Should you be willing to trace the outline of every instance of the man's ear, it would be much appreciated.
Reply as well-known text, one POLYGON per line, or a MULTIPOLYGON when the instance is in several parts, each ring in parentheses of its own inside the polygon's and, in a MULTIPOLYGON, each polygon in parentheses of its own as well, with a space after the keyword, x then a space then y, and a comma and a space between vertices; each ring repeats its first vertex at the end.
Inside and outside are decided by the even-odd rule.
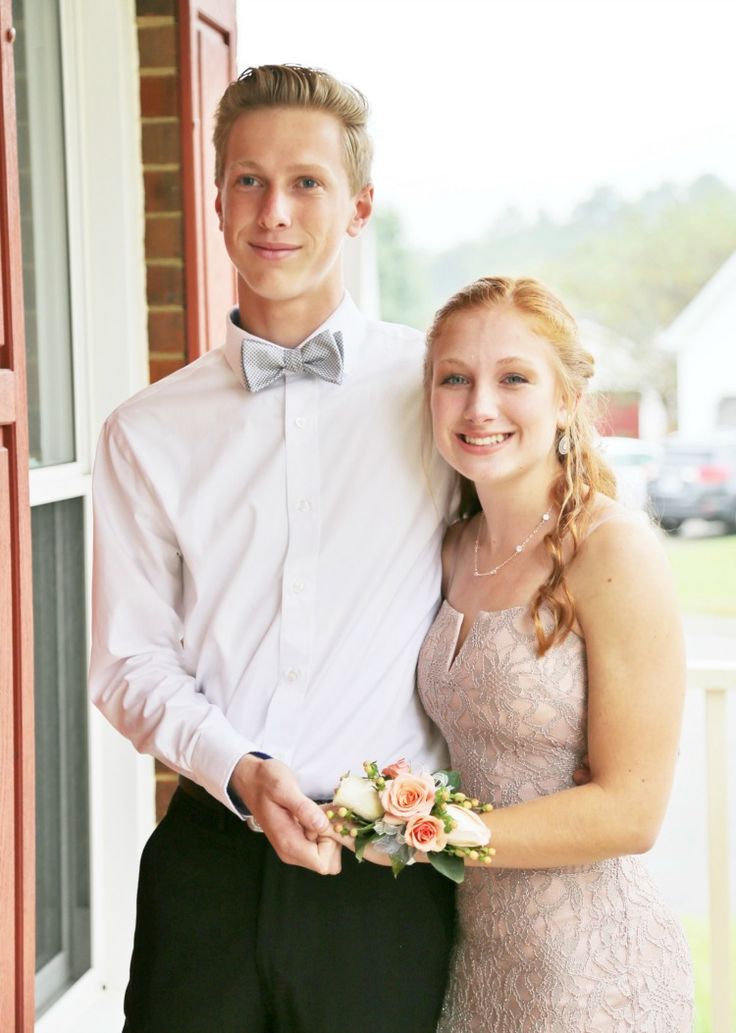
POLYGON ((373 207, 374 187, 370 184, 363 188, 356 196, 354 200, 354 210, 349 224, 347 228, 347 234, 351 237, 357 237, 371 217, 373 207))
POLYGON ((219 229, 222 231, 223 227, 222 202, 221 189, 216 183, 217 191, 214 204, 216 213, 217 212, 219 229))

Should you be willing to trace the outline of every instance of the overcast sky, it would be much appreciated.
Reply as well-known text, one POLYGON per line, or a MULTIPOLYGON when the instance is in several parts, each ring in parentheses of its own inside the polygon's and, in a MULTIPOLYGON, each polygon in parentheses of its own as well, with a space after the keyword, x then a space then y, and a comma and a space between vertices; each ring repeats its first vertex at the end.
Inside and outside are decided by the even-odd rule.
POLYGON ((599 185, 610 184, 629 197, 667 180, 685 184, 704 172, 714 172, 736 188, 736 123, 735 0, 361 0, 239 0, 239 66, 287 61, 323 67, 360 88, 370 100, 376 155, 374 174, 378 202, 399 209, 412 242, 433 248, 478 235, 506 206, 515 205, 531 216, 540 208, 561 217, 599 185))

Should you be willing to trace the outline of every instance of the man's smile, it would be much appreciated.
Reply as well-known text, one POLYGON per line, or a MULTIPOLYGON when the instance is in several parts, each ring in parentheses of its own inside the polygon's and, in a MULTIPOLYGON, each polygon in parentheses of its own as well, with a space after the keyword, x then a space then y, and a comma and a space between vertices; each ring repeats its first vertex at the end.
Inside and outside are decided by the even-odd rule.
POLYGON ((277 261, 285 259, 296 251, 300 250, 300 246, 292 244, 269 242, 256 242, 252 241, 248 243, 250 247, 259 257, 269 261, 277 261))

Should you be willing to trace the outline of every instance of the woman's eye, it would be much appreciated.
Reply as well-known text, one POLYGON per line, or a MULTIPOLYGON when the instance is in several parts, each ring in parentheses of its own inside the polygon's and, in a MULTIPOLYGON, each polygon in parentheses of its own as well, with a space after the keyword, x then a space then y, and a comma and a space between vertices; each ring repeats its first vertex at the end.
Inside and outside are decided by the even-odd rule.
POLYGON ((503 379, 503 383, 516 384, 528 383, 527 378, 519 374, 508 374, 503 379))
POLYGON ((463 384, 467 383, 467 378, 459 374, 451 374, 443 379, 442 383, 452 385, 463 384))

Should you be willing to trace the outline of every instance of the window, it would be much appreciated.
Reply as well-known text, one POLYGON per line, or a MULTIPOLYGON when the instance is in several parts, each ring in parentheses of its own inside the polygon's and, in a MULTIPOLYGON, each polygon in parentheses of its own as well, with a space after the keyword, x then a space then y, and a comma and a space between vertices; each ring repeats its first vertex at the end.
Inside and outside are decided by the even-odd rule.
POLYGON ((71 329, 61 41, 58 5, 44 0, 14 0, 16 35, 15 64, 27 367, 32 511, 36 749, 37 1007, 40 1013, 89 967, 91 953, 88 754, 86 713, 85 507, 88 479, 78 444, 79 391, 75 390, 75 357, 71 329))

